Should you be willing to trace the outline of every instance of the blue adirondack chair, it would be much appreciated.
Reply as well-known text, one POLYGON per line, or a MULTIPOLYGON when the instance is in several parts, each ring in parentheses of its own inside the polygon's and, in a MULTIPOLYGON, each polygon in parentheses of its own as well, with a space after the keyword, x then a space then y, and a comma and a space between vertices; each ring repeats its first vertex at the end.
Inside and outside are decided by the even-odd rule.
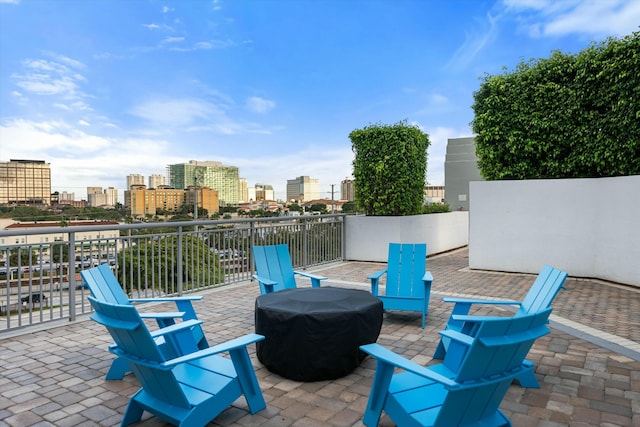
MULTIPOLYGON (((451 298, 444 298, 444 301, 455 304, 445 329, 473 333, 465 326, 465 320, 473 304, 514 305, 519 306, 514 316, 520 316, 540 311, 550 307, 553 300, 556 296, 560 289, 565 289, 563 285, 568 275, 567 273, 551 266, 544 265, 523 301, 487 300, 451 298)), ((525 372, 517 378, 523 387, 534 388, 540 388, 539 384, 532 370, 525 372)), ((442 359, 447 352, 448 342, 447 337, 442 337, 434 354, 434 359, 442 359)), ((533 366, 531 362, 525 361, 526 365, 533 366)))
POLYGON ((261 294, 265 294, 279 291, 285 289, 297 287, 295 274, 310 279, 312 287, 320 287, 320 281, 328 278, 299 271, 293 269, 288 247, 285 243, 280 245, 260 246, 253 246, 252 250, 256 271, 252 277, 259 282, 261 294))
POLYGON ((376 371, 363 421, 366 426, 377 426, 383 410, 399 426, 511 426, 510 421, 498 408, 514 377, 525 370, 531 369, 522 363, 534 341, 549 332, 546 324, 551 308, 541 312, 517 317, 475 319, 477 331, 473 337, 449 329, 439 333, 451 339, 449 351, 442 364, 425 367, 408 360, 377 344, 364 345, 361 349, 376 358, 376 371), (400 373, 394 373, 396 368, 404 371, 400 373))
MULTIPOLYGON (((203 299, 201 296, 177 297, 147 298, 129 299, 112 271, 108 263, 96 267, 80 271, 85 284, 89 289, 93 297, 104 302, 129 305, 133 302, 175 302, 178 312, 141 313, 142 318, 154 319, 161 328, 173 325, 176 319, 189 320, 198 319, 191 301, 203 299)), ((161 347, 167 357, 174 357, 188 352, 206 348, 209 346, 200 325, 196 324, 191 326, 192 336, 191 342, 195 343, 195 347, 190 343, 178 342, 170 337, 166 339, 161 347)), ((115 358, 106 376, 107 380, 122 379, 126 373, 131 370, 125 360, 115 358)))
POLYGON ((427 244, 409 244, 389 243, 387 268, 368 276, 371 282, 371 293, 381 299, 385 310, 396 310, 415 311, 422 313, 422 329, 425 326, 433 278, 430 272, 426 271, 426 260, 427 244), (380 295, 379 290, 379 279, 386 273, 385 295, 380 295))
POLYGON ((140 421, 144 410, 174 425, 190 427, 206 425, 240 397, 244 395, 251 413, 256 413, 266 407, 247 349, 248 345, 264 339, 262 335, 248 334, 215 346, 172 359, 167 359, 154 338, 184 335, 187 343, 191 338, 190 326, 201 323, 191 319, 150 333, 137 310, 132 305, 107 303, 88 296, 94 310, 91 319, 105 326, 116 343, 110 350, 122 359, 127 360, 142 387, 131 397, 121 424, 125 426, 140 421), (220 353, 228 353, 230 358, 219 356, 220 353))

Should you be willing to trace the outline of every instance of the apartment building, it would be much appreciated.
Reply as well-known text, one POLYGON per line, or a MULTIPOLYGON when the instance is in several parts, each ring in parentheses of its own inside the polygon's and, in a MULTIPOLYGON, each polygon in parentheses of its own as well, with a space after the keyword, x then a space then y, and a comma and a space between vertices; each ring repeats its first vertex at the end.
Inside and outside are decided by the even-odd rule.
POLYGON ((50 164, 40 160, 24 160, 12 159, 8 162, 0 162, 0 205, 30 205, 47 207, 51 205, 51 177, 50 164))
POLYGON ((126 177, 126 183, 127 187, 125 187, 129 190, 135 185, 144 185, 145 183, 145 179, 143 175, 137 174, 131 174, 126 177))
MULTIPOLYGON (((182 210, 183 206, 193 206, 195 203, 193 186, 186 189, 176 189, 165 186, 153 189, 147 189, 145 185, 136 185, 130 190, 125 191, 125 204, 130 208, 132 217, 137 218, 145 218, 147 215, 154 216, 159 212, 176 213, 182 210)), ((209 215, 219 212, 219 207, 218 192, 207 187, 197 186, 197 201, 198 207, 206 209, 209 215)))
POLYGON ((148 187, 149 189, 153 189, 162 187, 166 185, 166 177, 163 175, 157 174, 153 174, 149 176, 148 181, 148 187))

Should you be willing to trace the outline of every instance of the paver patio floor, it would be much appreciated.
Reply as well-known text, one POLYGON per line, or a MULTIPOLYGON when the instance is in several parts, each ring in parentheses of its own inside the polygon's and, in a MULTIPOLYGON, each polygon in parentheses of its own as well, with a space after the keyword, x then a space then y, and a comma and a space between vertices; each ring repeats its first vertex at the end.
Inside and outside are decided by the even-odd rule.
MULTIPOLYGON (((554 301, 550 334, 537 340, 528 357, 536 366, 536 375, 543 386, 539 389, 525 389, 513 384, 500 407, 516 426, 640 426, 640 289, 593 280, 570 278, 554 301)), ((105 329, 84 317, 76 322, 0 335, 0 426, 118 426, 130 397, 140 386, 132 374, 121 381, 106 381, 104 377, 113 357, 106 349, 111 340, 105 329)), ((266 370, 255 357, 255 347, 250 347, 250 353, 268 407, 256 415, 249 414, 243 400, 239 400, 209 425, 216 426, 361 426, 376 362, 368 358, 350 374, 337 380, 304 383, 288 380, 266 370)), ((468 269, 467 248, 427 259, 427 268, 435 276, 426 328, 421 330, 419 314, 399 312, 386 312, 378 343, 419 363, 429 364, 438 340, 437 332, 445 326, 451 307, 441 301, 443 296, 470 296, 522 300, 536 275, 475 271, 468 269)), ((196 307, 210 343, 220 342, 254 330, 254 298, 260 294, 256 282, 245 282, 203 292, 204 297, 196 307)), ((366 276, 384 267, 381 263, 344 262, 324 266, 313 270, 330 278, 325 285, 368 289, 366 276)), ((160 420, 146 414, 140 426, 165 426, 160 420)), ((500 308, 481 307, 476 314, 499 314, 500 308)), ((379 425, 392 426, 392 422, 385 416, 379 425)), ((143 306, 140 310, 159 310, 160 306, 143 306)))

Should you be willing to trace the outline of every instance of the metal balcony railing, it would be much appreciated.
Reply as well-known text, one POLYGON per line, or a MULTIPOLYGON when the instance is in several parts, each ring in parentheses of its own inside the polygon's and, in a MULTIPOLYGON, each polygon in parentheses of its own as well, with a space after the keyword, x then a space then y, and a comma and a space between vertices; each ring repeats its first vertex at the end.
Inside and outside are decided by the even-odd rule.
POLYGON ((342 260, 344 251, 344 214, 227 220, 215 220, 66 227, 30 228, 0 231, 0 332, 61 319, 75 320, 76 316, 91 311, 79 271, 105 263, 111 265, 126 293, 132 297, 147 297, 183 294, 251 279, 254 269, 251 248, 255 245, 289 244, 294 268, 304 269, 313 266, 342 260))

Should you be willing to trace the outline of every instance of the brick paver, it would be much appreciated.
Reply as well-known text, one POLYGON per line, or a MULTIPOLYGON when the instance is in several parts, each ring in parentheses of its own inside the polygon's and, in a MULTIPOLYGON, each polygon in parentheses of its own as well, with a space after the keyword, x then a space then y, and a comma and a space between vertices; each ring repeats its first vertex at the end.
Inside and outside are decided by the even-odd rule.
MULTIPOLYGON (((536 342, 528 357, 536 366, 536 374, 542 385, 541 389, 523 389, 514 383, 500 406, 516 426, 640 426, 640 354, 633 345, 640 344, 640 289, 570 277, 554 303, 552 332, 536 342), (575 325, 584 326, 584 330, 576 330, 575 325)), ((111 340, 105 329, 84 318, 68 325, 37 331, 24 330, 23 334, 3 338, 0 334, 0 426, 118 426, 129 398, 140 386, 132 374, 121 381, 105 381, 104 376, 113 356, 105 350, 111 340)), ((266 370, 255 357, 255 348, 249 349, 268 408, 255 415, 249 414, 242 398, 209 425, 218 426, 360 426, 376 363, 368 357, 353 373, 337 380, 303 383, 285 379, 266 370)), ((440 300, 445 295, 462 295, 521 300, 536 275, 473 271, 469 269, 466 248, 428 259, 427 267, 435 277, 426 328, 421 330, 419 314, 386 312, 379 343, 422 364, 429 364, 438 339, 437 331, 443 329, 451 307, 440 300)), ((210 343, 216 343, 253 331, 254 300, 259 293, 257 283, 245 283, 206 291, 197 309, 210 343)), ((384 267, 381 263, 346 262, 324 266, 316 270, 329 277, 327 285, 368 289, 366 276, 384 267)), ((146 413, 141 426, 165 426, 162 422, 146 413)), ((477 314, 498 314, 498 308, 481 307, 477 314)), ((393 426, 388 417, 383 417, 380 426, 393 426)), ((165 306, 143 306, 140 310, 158 310, 165 306)))

